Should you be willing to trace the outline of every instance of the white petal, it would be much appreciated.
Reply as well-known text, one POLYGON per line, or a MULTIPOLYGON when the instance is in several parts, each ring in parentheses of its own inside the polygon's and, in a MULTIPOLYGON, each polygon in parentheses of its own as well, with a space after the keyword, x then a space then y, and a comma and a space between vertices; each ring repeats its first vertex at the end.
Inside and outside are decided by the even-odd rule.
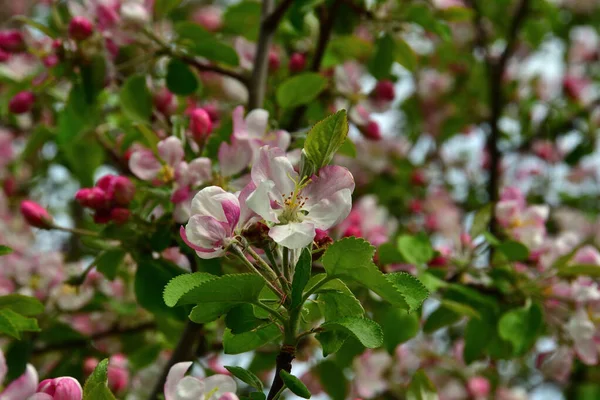
POLYGON ((134 151, 129 160, 129 168, 135 176, 143 180, 149 181, 156 177, 162 166, 151 151, 146 149, 134 151))
POLYGON ((212 177, 212 167, 211 160, 205 157, 201 157, 194 160, 190 162, 187 168, 187 174, 186 179, 189 184, 193 186, 199 186, 210 180, 212 177))
POLYGON ((177 166, 177 164, 183 160, 184 156, 184 151, 183 146, 180 140, 177 137, 171 136, 159 142, 157 146, 159 156, 169 165, 173 167, 177 166))
POLYGON ((239 202, 237 198, 234 194, 227 192, 221 188, 216 186, 211 186, 203 189, 196 194, 192 201, 191 215, 210 216, 222 222, 227 222, 225 214, 223 210, 222 202, 225 201, 233 202, 239 206, 239 202))
POLYGON ((218 155, 219 165, 222 176, 231 176, 240 172, 245 168, 248 167, 252 159, 253 153, 248 141, 239 139, 237 139, 231 144, 224 142, 220 144, 218 155))
POLYGON ((164 390, 165 400, 176 400, 176 389, 179 382, 185 375, 188 369, 192 366, 193 362, 181 362, 173 365, 170 369, 164 386, 164 390))
POLYGON ((7 366, 4 354, 2 350, 0 348, 0 384, 3 382, 7 373, 7 366))
POLYGON ((228 237, 228 232, 219 221, 211 217, 196 215, 192 215, 188 223, 185 227, 186 239, 195 246, 194 249, 200 251, 212 249, 221 246, 224 239, 228 237))
POLYGON ((248 137, 257 139, 261 139, 265 134, 267 129, 269 114, 267 110, 261 109, 254 109, 248 113, 245 120, 246 124, 246 132, 248 137))
POLYGON ((254 191, 246 198, 246 205, 253 211, 263 218, 268 222, 279 222, 277 215, 274 209, 272 208, 270 194, 273 190, 275 185, 273 181, 268 180, 260 182, 254 191))
POLYGON ((196 378, 190 376, 186 376, 179 381, 176 388, 176 395, 174 400, 202 400, 206 391, 206 387, 204 382, 196 378))
POLYGON ((298 222, 282 225, 278 225, 271 228, 268 235, 277 243, 285 247, 292 249, 299 249, 308 246, 314 240, 315 234, 315 226, 311 223, 303 222, 305 223, 296 223, 298 222))
POLYGON ((350 213, 352 205, 351 192, 347 189, 343 189, 328 198, 322 200, 318 203, 311 206, 305 219, 315 224, 315 228, 319 229, 326 230, 336 225, 344 220, 350 213))
POLYGON ((280 195, 282 194, 289 195, 295 190, 295 183, 299 178, 298 174, 294 169, 291 163, 286 156, 284 151, 278 148, 265 146, 260 149, 258 161, 253 165, 251 173, 253 182, 258 186, 261 182, 270 180, 274 182, 275 186, 275 192, 280 195))
POLYGON ((230 376, 222 374, 217 374, 203 379, 205 386, 205 393, 210 393, 212 390, 217 389, 215 393, 209 398, 204 400, 218 400, 222 395, 226 393, 231 392, 235 393, 237 389, 236 383, 230 376))

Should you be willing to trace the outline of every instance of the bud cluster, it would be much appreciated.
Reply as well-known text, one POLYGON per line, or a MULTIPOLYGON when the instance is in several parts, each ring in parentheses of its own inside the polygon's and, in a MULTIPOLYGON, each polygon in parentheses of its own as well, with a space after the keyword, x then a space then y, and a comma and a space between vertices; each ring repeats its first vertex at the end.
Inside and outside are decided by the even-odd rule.
POLYGON ((111 221, 120 224, 126 223, 130 216, 129 204, 133 200, 135 193, 135 186, 131 180, 125 176, 107 175, 100 179, 94 187, 81 189, 76 193, 75 198, 82 206, 89 208, 95 211, 94 216, 94 222, 101 224, 105 224, 111 221))

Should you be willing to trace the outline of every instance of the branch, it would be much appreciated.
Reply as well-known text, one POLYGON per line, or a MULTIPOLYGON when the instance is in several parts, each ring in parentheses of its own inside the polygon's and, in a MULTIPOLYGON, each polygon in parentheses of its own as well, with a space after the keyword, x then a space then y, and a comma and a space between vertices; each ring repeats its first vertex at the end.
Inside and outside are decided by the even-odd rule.
POLYGON ((121 329, 117 328, 95 334, 87 338, 65 342, 34 349, 32 353, 35 355, 39 355, 55 351, 69 350, 80 347, 86 347, 91 342, 111 337, 142 332, 147 330, 154 329, 157 325, 153 322, 148 322, 134 327, 121 329))
POLYGON ((160 377, 156 382, 152 392, 148 399, 149 400, 157 400, 160 393, 162 393, 167 376, 171 367, 177 363, 184 361, 189 361, 195 359, 195 351, 194 346, 197 340, 196 340, 200 334, 203 326, 188 320, 183 333, 177 346, 173 352, 168 362, 164 367, 160 377))
POLYGON ((293 4, 294 0, 283 0, 271 14, 266 17, 263 23, 266 29, 273 32, 277 29, 279 23, 285 14, 289 7, 293 4))
MULTIPOLYGON (((343 0, 335 0, 327 14, 323 11, 320 19, 321 23, 319 36, 317 45, 310 69, 313 72, 319 72, 326 48, 331 36, 333 30, 333 26, 338 9, 342 3, 343 0)), ((306 106, 298 106, 293 113, 289 125, 289 130, 294 131, 298 129, 301 120, 306 110, 306 106)), ((326 10, 324 7, 322 10, 326 10)))
POLYGON ((204 71, 213 72, 233 78, 239 81, 243 84, 248 87, 249 85, 249 81, 247 77, 235 71, 215 65, 204 63, 191 56, 178 56, 182 61, 200 71, 204 71))
POLYGON ((284 383, 280 375, 280 371, 284 370, 289 373, 291 373, 292 366, 292 362, 295 357, 295 346, 287 346, 283 345, 281 350, 276 359, 276 365, 275 374, 272 385, 267 396, 267 400, 273 400, 275 397, 284 386, 284 383))

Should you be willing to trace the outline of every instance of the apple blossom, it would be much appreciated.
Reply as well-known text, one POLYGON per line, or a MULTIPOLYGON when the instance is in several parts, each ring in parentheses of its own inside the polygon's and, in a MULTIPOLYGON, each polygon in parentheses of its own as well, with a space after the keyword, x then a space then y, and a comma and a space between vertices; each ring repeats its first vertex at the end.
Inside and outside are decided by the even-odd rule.
POLYGON ((230 376, 217 374, 212 376, 200 379, 190 376, 185 376, 185 374, 193 364, 192 362, 181 362, 172 366, 169 371, 164 387, 165 400, 189 400, 193 399, 216 400, 237 400, 235 393, 237 386, 234 380, 230 376))

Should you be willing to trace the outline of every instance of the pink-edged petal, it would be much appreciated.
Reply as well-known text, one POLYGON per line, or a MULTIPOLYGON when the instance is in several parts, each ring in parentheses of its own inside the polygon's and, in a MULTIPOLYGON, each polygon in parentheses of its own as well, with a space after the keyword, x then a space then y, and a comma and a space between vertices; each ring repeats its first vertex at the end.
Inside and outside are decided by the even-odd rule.
POLYGON ((218 153, 218 157, 221 174, 226 177, 234 175, 241 172, 249 165, 252 160, 253 152, 248 141, 244 140, 235 140, 230 144, 226 142, 221 143, 218 153))
POLYGON ((352 203, 351 191, 348 189, 342 189, 330 196, 321 200, 317 203, 311 205, 306 216, 306 220, 312 222, 317 229, 326 230, 340 223, 351 213, 352 203))
POLYGON ((8 370, 5 357, 3 352, 0 348, 0 385, 3 381, 4 383, 4 380, 8 371, 8 370))
POLYGON ((240 105, 235 108, 232 113, 233 136, 240 137, 240 135, 244 136, 243 135, 246 130, 246 125, 244 117, 245 111, 244 107, 240 105))
POLYGON ((593 339, 583 340, 575 342, 574 348, 579 358, 584 364, 589 365, 596 365, 598 362, 598 352, 597 345, 593 339))
POLYGON ((279 221, 276 211, 272 208, 270 192, 271 193, 276 185, 273 181, 268 180, 260 182, 253 192, 250 193, 246 199, 246 203, 249 208, 264 219, 265 221, 277 223, 279 221))
POLYGON ((194 249, 198 251, 208 251, 217 247, 223 246, 225 239, 230 235, 226 228, 226 224, 218 221, 211 217, 206 216, 192 215, 185 228, 186 236, 189 242, 195 246, 194 249))
POLYGON ((262 181, 274 181, 274 191, 278 194, 290 195, 295 190, 295 181, 298 181, 299 176, 286 156, 284 151, 278 148, 265 146, 260 149, 258 160, 253 166, 251 172, 252 180, 258 187, 262 181))
POLYGON ((348 169, 338 166, 328 166, 321 168, 318 176, 313 176, 310 183, 302 190, 302 196, 309 199, 306 202, 308 207, 334 195, 337 192, 343 190, 349 190, 351 194, 355 188, 354 178, 348 169))
POLYGON ((212 177, 212 163, 210 159, 205 157, 201 157, 193 160, 189 163, 187 172, 189 184, 193 186, 199 186, 210 180, 212 177))
POLYGON ((237 225, 240 218, 240 207, 239 200, 235 199, 237 200, 234 202, 230 200, 225 200, 221 202, 224 214, 228 223, 229 227, 228 233, 231 234, 237 225))
POLYGON ((56 399, 52 396, 48 394, 44 393, 36 393, 34 394, 25 400, 54 400, 56 399))
POLYGON ((291 142, 291 136, 287 131, 283 130, 279 130, 275 132, 275 145, 283 150, 287 150, 291 142))
POLYGON ((184 377, 188 369, 192 366, 193 362, 181 362, 173 365, 170 369, 165 382, 164 388, 164 392, 165 400, 176 400, 176 393, 177 385, 184 377))
POLYGON ((226 392, 228 393, 224 393, 217 399, 220 400, 239 400, 238 396, 234 393, 232 392, 226 392))
POLYGON ((129 168, 134 175, 142 180, 149 181, 155 178, 161 170, 162 166, 151 151, 147 149, 141 149, 141 150, 134 151, 129 160, 129 168))
POLYGON ((239 208, 239 202, 237 198, 234 194, 228 192, 217 186, 211 186, 203 189, 195 195, 192 201, 192 207, 191 211, 192 215, 208 216, 212 217, 221 222, 228 222, 224 212, 222 204, 223 201, 227 201, 237 205, 239 208))
POLYGON ((252 181, 244 187, 238 195, 238 199, 240 204, 240 215, 238 225, 243 228, 251 219, 258 215, 252 210, 251 210, 247 204, 247 200, 250 194, 256 190, 256 186, 252 181))
POLYGON ((290 249, 298 249, 303 248, 311 244, 315 236, 315 226, 311 223, 306 222, 302 223, 295 222, 282 225, 277 225, 271 228, 268 235, 277 243, 290 249))
POLYGON ((71 377, 59 377, 52 379, 47 379, 43 381, 38 385, 37 392, 52 395, 53 400, 81 400, 83 395, 83 391, 79 382, 75 379, 71 377))
POLYGON ((176 400, 205 400, 203 396, 207 393, 205 385, 203 381, 198 379, 191 376, 186 376, 178 382, 176 389, 176 400))
POLYGON ((261 109, 254 109, 248 113, 245 120, 246 124, 246 136, 249 138, 258 139, 262 139, 266 133, 268 122, 269 114, 267 110, 261 109))
POLYGON ((23 400, 36 393, 39 380, 38 379, 38 374, 35 368, 31 364, 27 364, 26 371, 18 378, 9 384, 6 388, 0 395, 0 400, 23 400))
POLYGON ((175 167, 183 160, 184 156, 184 151, 182 143, 180 139, 176 137, 171 136, 159 142, 157 146, 159 155, 165 163, 173 167, 175 167))
POLYGON ((226 393, 231 392, 235 393, 237 386, 234 380, 230 376, 222 374, 218 374, 202 379, 202 380, 205 385, 205 393, 209 393, 214 390, 215 390, 211 397, 204 399, 207 400, 218 400, 222 395, 226 393))

